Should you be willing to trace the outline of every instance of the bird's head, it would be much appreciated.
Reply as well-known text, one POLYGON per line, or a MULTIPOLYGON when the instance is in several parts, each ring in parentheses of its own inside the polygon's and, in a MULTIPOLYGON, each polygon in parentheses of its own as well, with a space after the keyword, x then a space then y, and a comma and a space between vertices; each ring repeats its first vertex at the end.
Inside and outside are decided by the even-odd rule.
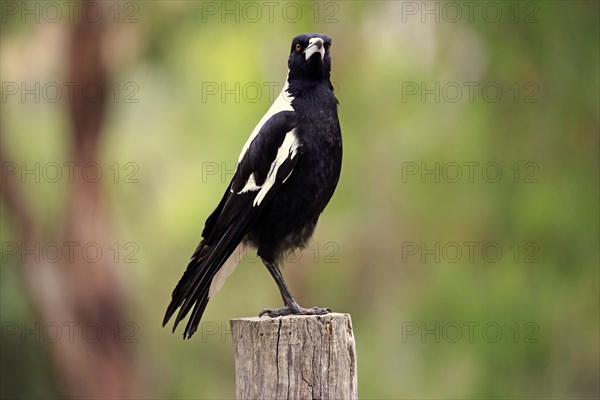
POLYGON ((313 33, 308 33, 297 36, 293 40, 291 46, 291 51, 288 63, 290 80, 300 79, 307 80, 329 80, 331 67, 330 50, 332 39, 326 35, 313 33))

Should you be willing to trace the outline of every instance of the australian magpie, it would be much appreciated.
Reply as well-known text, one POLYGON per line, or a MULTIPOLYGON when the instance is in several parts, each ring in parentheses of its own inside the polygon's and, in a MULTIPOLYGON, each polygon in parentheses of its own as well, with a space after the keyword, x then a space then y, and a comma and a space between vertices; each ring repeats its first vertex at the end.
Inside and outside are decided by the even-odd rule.
POLYGON ((303 34, 293 38, 288 63, 289 70, 285 85, 280 94, 252 132, 241 152, 235 173, 219 204, 206 221, 201 240, 173 293, 163 321, 163 327, 179 307, 173 329, 173 333, 179 322, 191 311, 183 336, 189 338, 195 332, 209 300, 233 271, 239 258, 237 249, 256 248, 258 254, 277 284, 284 303, 283 308, 262 310, 259 315, 274 317, 291 314, 310 315, 330 312, 327 308, 301 308, 293 298, 283 278, 279 265, 287 253, 306 245, 313 233, 320 215, 334 193, 340 175, 342 158, 342 140, 337 111, 338 104, 330 79, 331 59, 330 54, 331 38, 321 34, 303 34))

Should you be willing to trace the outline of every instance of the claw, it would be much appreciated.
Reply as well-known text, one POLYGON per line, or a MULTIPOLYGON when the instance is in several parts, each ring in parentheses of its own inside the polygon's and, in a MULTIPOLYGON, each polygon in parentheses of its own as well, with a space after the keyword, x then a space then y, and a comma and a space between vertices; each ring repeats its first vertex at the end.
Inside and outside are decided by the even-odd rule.
POLYGON ((260 311, 259 318, 266 314, 272 318, 293 314, 294 315, 323 315, 331 312, 331 309, 327 308, 314 307, 310 308, 303 308, 297 305, 291 308, 287 306, 281 308, 275 309, 270 309, 266 308, 260 311))
POLYGON ((308 315, 324 315, 331 312, 331 310, 332 309, 328 308, 313 307, 309 310, 315 311, 312 313, 308 315))
POLYGON ((270 317, 273 318, 288 315, 292 313, 290 309, 287 307, 281 307, 283 308, 275 309, 270 309, 266 308, 260 311, 259 316, 260 317, 261 317, 266 314, 270 317))

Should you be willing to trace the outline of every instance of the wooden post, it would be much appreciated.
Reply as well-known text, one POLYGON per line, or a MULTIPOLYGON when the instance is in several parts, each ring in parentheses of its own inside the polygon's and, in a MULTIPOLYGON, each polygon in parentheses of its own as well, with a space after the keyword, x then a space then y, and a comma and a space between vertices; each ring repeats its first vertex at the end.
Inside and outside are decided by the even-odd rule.
POLYGON ((355 345, 350 314, 331 313, 326 315, 314 316, 298 316, 294 315, 276 318, 243 318, 230 320, 235 354, 237 399, 357 399, 357 377, 355 345))

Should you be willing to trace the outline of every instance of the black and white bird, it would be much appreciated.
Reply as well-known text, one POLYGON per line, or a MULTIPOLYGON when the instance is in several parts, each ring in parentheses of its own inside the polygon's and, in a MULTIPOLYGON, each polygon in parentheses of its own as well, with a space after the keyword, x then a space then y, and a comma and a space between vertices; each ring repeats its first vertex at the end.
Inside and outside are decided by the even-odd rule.
POLYGON ((196 330, 209 300, 234 270, 241 251, 249 247, 255 249, 277 284, 284 303, 282 308, 261 310, 260 316, 266 314, 272 317, 294 314, 304 315, 325 314, 331 311, 325 308, 301 308, 293 298, 278 266, 286 254, 306 245, 313 233, 320 215, 332 196, 339 180, 342 158, 342 140, 337 111, 338 104, 330 80, 331 60, 330 56, 331 38, 321 34, 303 34, 293 38, 288 63, 288 77, 280 94, 252 132, 241 152, 234 176, 219 204, 206 221, 201 241, 193 254, 185 272, 174 290, 163 321, 163 327, 179 308, 172 331, 191 312, 183 337, 189 339, 196 330))

